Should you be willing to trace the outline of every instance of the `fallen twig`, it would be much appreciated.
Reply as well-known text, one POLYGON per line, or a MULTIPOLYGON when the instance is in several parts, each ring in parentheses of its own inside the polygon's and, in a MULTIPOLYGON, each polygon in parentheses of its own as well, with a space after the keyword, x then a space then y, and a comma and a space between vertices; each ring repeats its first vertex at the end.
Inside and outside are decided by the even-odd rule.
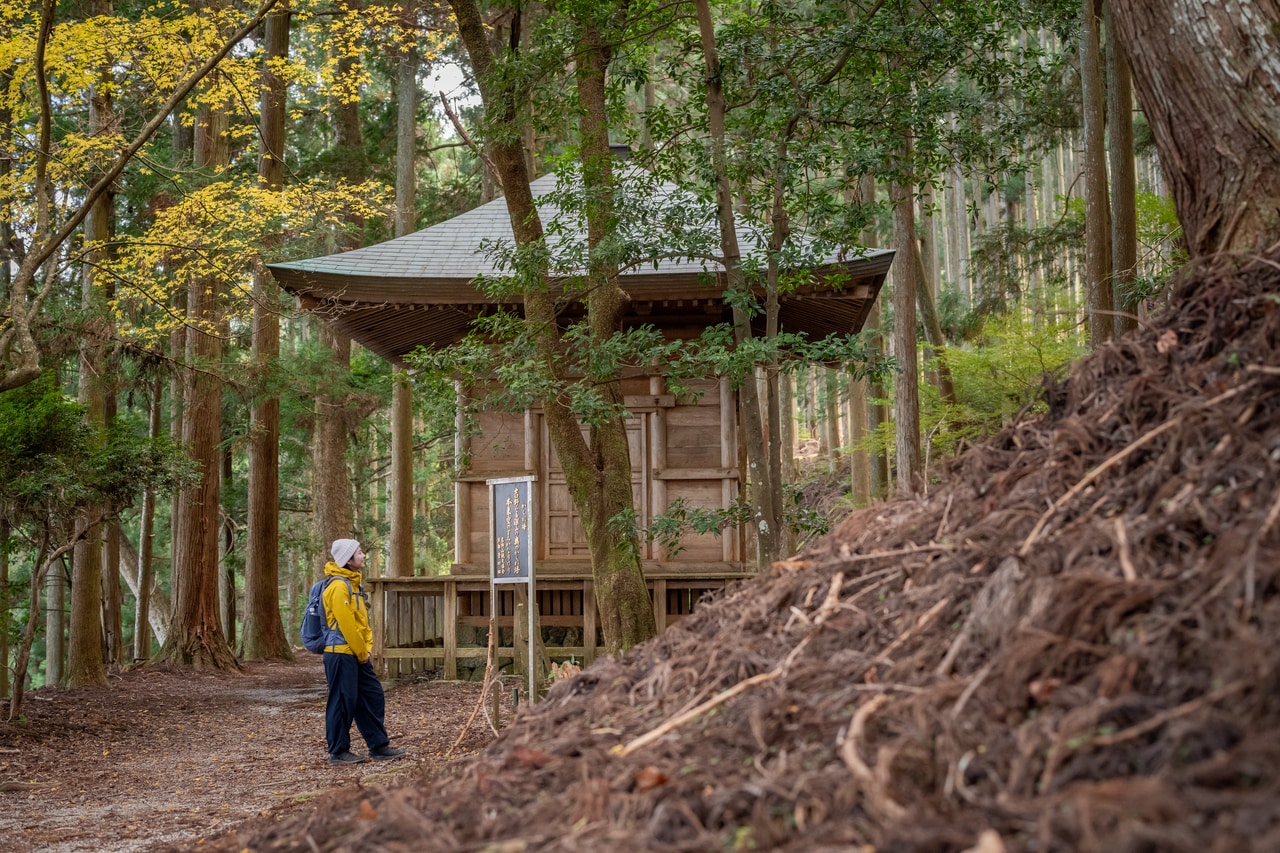
POLYGON ((1245 565, 1245 583, 1243 613, 1245 619, 1249 618, 1254 604, 1255 594, 1257 563, 1257 556, 1261 541, 1265 538, 1280 517, 1280 493, 1278 493, 1262 525, 1251 539, 1247 549, 1244 561, 1245 565))
POLYGON ((905 809, 881 790, 876 783, 875 774, 861 758, 858 751, 858 744, 864 733, 867 722, 872 715, 890 700, 887 695, 880 694, 862 705, 853 716, 848 731, 838 744, 838 750, 842 759, 853 774, 867 789, 868 796, 891 818, 896 819, 905 814, 905 809))
POLYGON ((849 563, 863 562, 883 558, 904 556, 921 553, 940 551, 948 552, 956 550, 953 546, 937 544, 913 546, 907 548, 883 551, 872 552, 864 554, 850 555, 841 557, 842 562, 849 563))
POLYGON ((773 669, 745 679, 695 707, 667 720, 654 729, 633 739, 625 745, 617 745, 610 750, 612 754, 623 757, 659 739, 666 734, 674 730, 754 686, 773 680, 786 672, 790 665, 809 641, 810 637, 805 637, 780 664, 773 669))
POLYGON ((741 681, 712 698, 688 711, 669 719, 654 729, 634 739, 625 745, 615 746, 610 752, 620 757, 625 757, 635 751, 659 739, 666 734, 674 730, 754 686, 773 680, 783 674, 779 668, 764 672, 741 681))
POLYGON ((472 724, 484 706, 485 701, 493 684, 498 679, 495 672, 496 646, 496 626, 493 614, 491 614, 486 658, 485 679, 481 694, 474 709, 455 742, 446 753, 445 758, 450 758, 466 736, 472 724))
POLYGON ((1122 516, 1116 516, 1115 525, 1119 550, 1119 556, 1122 572, 1125 580, 1132 583, 1137 581, 1137 573, 1132 562, 1126 528, 1122 516))
MULTIPOLYGON (((1020 548, 1018 556, 1026 556, 1043 531, 1048 522, 1058 510, 1112 468, 1159 436, 1181 424, 1190 413, 1186 413, 1161 424, 1138 439, 1094 468, 1074 486, 1054 502, 1042 515, 1020 548)), ((1208 408, 1226 400, 1252 387, 1252 382, 1247 382, 1223 393, 1205 402, 1196 411, 1208 408)))
POLYGON ((1109 746, 1144 735, 1175 719, 1190 715, 1205 706, 1239 691, 1250 685, 1243 681, 1238 681, 1152 716, 1141 722, 1113 734, 1093 737, 1087 742, 1092 746, 1109 746))
POLYGON ((871 663, 874 665, 888 660, 891 654, 899 648, 916 633, 931 623, 936 616, 951 602, 948 596, 938 602, 919 618, 913 626, 904 632, 880 653, 871 663))

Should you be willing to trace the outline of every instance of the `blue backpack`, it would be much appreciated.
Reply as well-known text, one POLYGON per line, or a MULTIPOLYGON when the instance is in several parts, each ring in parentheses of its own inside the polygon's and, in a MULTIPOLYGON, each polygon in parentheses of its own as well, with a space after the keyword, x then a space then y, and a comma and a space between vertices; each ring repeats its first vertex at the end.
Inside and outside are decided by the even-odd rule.
MULTIPOLYGON (((323 594, 329 582, 338 578, 327 576, 313 584, 310 590, 308 602, 306 606, 300 628, 300 636, 305 649, 314 653, 323 653, 327 646, 345 644, 345 640, 339 628, 328 629, 323 594)), ((343 578, 348 586, 350 594, 355 595, 349 579, 343 578)))

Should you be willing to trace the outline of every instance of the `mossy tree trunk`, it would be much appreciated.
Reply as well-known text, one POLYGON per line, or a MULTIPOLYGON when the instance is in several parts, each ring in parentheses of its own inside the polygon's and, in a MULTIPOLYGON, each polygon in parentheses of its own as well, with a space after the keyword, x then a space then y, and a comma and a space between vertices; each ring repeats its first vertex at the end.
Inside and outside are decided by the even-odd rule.
MULTIPOLYGON (((592 559, 592 571, 606 652, 613 655, 655 635, 656 626, 642 571, 634 529, 616 521, 632 511, 631 465, 624 418, 616 415, 591 425, 585 438, 575 413, 556 396, 542 399, 549 435, 564 469, 567 486, 581 518, 592 559)), ((577 92, 580 100, 584 183, 593 202, 587 209, 588 237, 594 247, 609 230, 613 213, 608 194, 591 190, 610 186, 612 178, 604 104, 605 76, 610 51, 598 28, 584 21, 576 58, 577 92)), ((503 80, 475 0, 450 0, 458 21, 459 32, 470 57, 491 126, 518 129, 520 94, 503 80)), ((491 161, 503 187, 516 243, 523 248, 543 242, 543 227, 532 197, 528 164, 517 131, 494 137, 490 143, 491 161)), ((526 321, 533 332, 539 360, 548 375, 561 379, 561 341, 557 329, 556 302, 545 272, 526 281, 523 297, 526 321)), ((624 297, 610 269, 593 264, 591 294, 587 305, 592 339, 599 340, 616 331, 624 297)), ((622 405, 621 381, 607 371, 592 378, 607 403, 622 405)))

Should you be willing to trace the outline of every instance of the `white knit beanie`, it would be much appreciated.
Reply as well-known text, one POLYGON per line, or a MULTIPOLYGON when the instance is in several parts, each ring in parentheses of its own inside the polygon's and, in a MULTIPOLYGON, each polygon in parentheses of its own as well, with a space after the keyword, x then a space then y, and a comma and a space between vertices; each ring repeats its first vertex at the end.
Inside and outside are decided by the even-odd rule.
POLYGON ((337 539, 332 543, 331 552, 334 562, 340 567, 345 566, 360 546, 358 541, 353 539, 337 539))

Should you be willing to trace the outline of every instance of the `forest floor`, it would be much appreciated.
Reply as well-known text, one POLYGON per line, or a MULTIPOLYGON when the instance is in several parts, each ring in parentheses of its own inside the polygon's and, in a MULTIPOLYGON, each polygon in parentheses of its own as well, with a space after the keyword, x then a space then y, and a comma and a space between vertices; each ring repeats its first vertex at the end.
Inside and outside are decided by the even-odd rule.
MULTIPOLYGON (((390 785, 407 776, 435 772, 452 758, 476 751, 494 738, 484 715, 478 715, 455 751, 453 747, 476 706, 481 684, 407 679, 388 684, 386 724, 393 743, 407 750, 407 758, 339 768, 328 765, 324 737, 325 676, 320 656, 298 651, 298 663, 249 662, 240 675, 153 667, 113 674, 110 689, 39 690, 25 696, 23 717, 15 723, 0 722, 0 844, 7 853, 60 853, 141 851, 169 845, 182 849, 197 845, 200 839, 247 820, 309 806, 323 793, 350 795, 373 785, 390 785)), ((365 751, 353 728, 353 751, 365 751)))
MULTIPOLYGON (((6 774, 59 787, 2 794, 3 838, 26 838, 11 827, 51 805, 97 821, 66 829, 113 841, 121 830, 182 809, 169 849, 213 853, 430 851, 842 851, 1228 853, 1280 850, 1280 387, 1280 249, 1266 257, 1218 258, 1186 272, 1170 291, 1170 309, 1076 365, 1068 379, 1047 382, 1044 409, 961 454, 926 494, 852 512, 823 541, 699 606, 654 640, 560 681, 478 752, 444 763, 425 757, 444 749, 477 699, 469 687, 427 685, 425 696, 453 700, 438 712, 392 693, 392 729, 422 759, 385 771, 379 766, 336 773, 322 764, 318 696, 242 722, 256 702, 241 698, 219 711, 216 748, 194 745, 200 765, 176 772, 205 708, 173 674, 130 675, 144 701, 148 677, 172 685, 172 693, 116 713, 100 714, 93 695, 49 697, 65 720, 48 726, 53 740, 16 741, 0 728, 6 774), (165 720, 156 745, 129 733, 144 710, 165 720), (278 762, 270 753, 277 740, 298 744, 278 762), (123 784, 114 776, 135 762, 143 769, 123 784), (224 784, 198 806, 186 799, 224 784), (237 795, 252 808, 224 812, 237 795), (455 714, 444 727, 431 713, 455 714)), ((289 679, 293 689, 318 689, 319 677, 289 679)))

